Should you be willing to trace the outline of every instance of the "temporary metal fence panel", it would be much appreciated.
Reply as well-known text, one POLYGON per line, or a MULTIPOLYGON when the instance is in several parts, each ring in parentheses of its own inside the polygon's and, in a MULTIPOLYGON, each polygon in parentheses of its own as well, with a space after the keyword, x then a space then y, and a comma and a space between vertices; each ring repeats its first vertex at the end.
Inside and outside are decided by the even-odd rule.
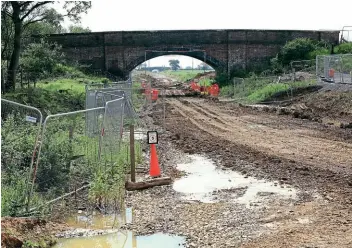
POLYGON ((120 207, 122 202, 124 193, 125 173, 125 169, 128 159, 126 155, 126 151, 122 145, 122 141, 124 120, 124 114, 125 98, 120 98, 106 102, 104 116, 102 126, 102 131, 99 148, 99 153, 100 171, 105 171, 105 174, 111 174, 111 180, 114 180, 113 189, 109 189, 113 195, 109 197, 120 207))
POLYGON ((106 103, 103 121, 102 129, 102 133, 100 142, 99 153, 99 158, 105 161, 112 161, 114 156, 118 153, 121 139, 123 132, 124 105, 124 98, 120 98, 115 100, 109 101, 106 103))
POLYGON ((5 199, 7 200, 14 201, 19 207, 23 207, 28 196, 30 188, 28 186, 33 170, 33 165, 35 161, 38 140, 41 129, 42 119, 42 114, 40 110, 36 108, 11 101, 5 99, 1 99, 1 141, 2 153, 1 160, 3 177, 2 178, 2 183, 3 191, 6 187, 17 184, 12 180, 19 181, 24 178, 15 178, 11 175, 16 171, 26 178, 26 182, 27 188, 18 193, 23 193, 19 196, 12 196, 17 199, 5 199), (6 178, 12 178, 9 182, 6 178))
POLYGON ((352 84, 352 54, 340 54, 336 55, 317 56, 316 61, 316 71, 318 79, 321 82, 339 83, 352 84))
POLYGON ((97 117, 97 126, 101 128, 103 121, 105 108, 96 108, 47 116, 44 122, 41 135, 41 140, 31 186, 32 198, 38 197, 45 201, 53 199, 82 186, 86 182, 90 181, 96 169, 99 165, 99 159, 98 154, 101 131, 87 135, 85 121, 87 117, 86 113, 90 113, 97 117))
POLYGON ((313 60, 308 60, 292 61, 290 64, 291 68, 292 76, 290 80, 293 81, 301 81, 309 79, 315 79, 316 77, 316 61, 315 59, 313 60))
POLYGON ((244 78, 235 78, 237 77, 233 78, 233 82, 234 86, 233 91, 233 97, 237 99, 240 98, 244 97, 244 95, 243 95, 245 91, 245 89, 244 78))

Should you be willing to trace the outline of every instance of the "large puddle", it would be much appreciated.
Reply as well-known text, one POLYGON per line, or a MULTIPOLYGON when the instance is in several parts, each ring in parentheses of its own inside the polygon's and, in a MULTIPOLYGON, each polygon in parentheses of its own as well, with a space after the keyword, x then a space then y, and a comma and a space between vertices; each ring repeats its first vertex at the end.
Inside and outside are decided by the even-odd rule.
POLYGON ((198 155, 188 155, 192 162, 177 165, 178 170, 186 172, 188 174, 182 178, 175 181, 173 185, 173 189, 178 192, 183 193, 183 199, 188 200, 195 200, 203 202, 218 202, 221 198, 219 192, 228 190, 231 198, 226 201, 233 199, 234 202, 244 204, 247 206, 258 205, 266 198, 272 196, 279 197, 285 199, 296 198, 296 190, 287 185, 279 185, 278 182, 270 182, 263 180, 259 180, 252 177, 248 177, 236 172, 228 170, 221 170, 217 169, 213 162, 210 160, 198 155))
POLYGON ((90 237, 74 238, 68 239, 61 239, 53 248, 166 248, 176 248, 185 247, 185 238, 183 237, 165 234, 161 233, 157 233, 152 235, 144 236, 134 236, 133 233, 128 231, 129 232, 117 232, 105 235, 96 236, 90 237))
POLYGON ((74 231, 65 236, 74 236, 74 238, 65 238, 59 239, 58 243, 53 247, 58 248, 85 248, 83 247, 91 248, 95 247, 104 248, 122 247, 125 248, 149 248, 156 247, 154 248, 169 247, 171 248, 176 247, 185 247, 185 238, 180 236, 171 235, 163 233, 156 233, 152 235, 142 236, 135 236, 131 231, 118 231, 114 229, 119 227, 124 223, 132 223, 132 219, 133 215, 132 208, 126 208, 124 214, 112 214, 108 215, 96 214, 93 212, 89 214, 83 211, 79 211, 76 215, 66 220, 66 222, 69 226, 77 228, 74 231), (106 233, 103 235, 98 235, 102 233, 106 233))

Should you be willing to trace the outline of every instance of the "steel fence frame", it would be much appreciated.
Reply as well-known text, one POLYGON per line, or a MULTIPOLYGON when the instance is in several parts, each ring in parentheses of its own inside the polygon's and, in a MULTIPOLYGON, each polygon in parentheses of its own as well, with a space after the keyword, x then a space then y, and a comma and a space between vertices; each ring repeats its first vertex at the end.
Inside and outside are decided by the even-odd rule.
POLYGON ((121 145, 121 140, 123 133, 123 126, 124 108, 124 104, 125 97, 122 97, 120 98, 106 102, 104 109, 104 115, 102 125, 102 135, 100 136, 99 145, 98 158, 100 161, 101 157, 101 151, 103 143, 104 133, 105 135, 106 121, 107 115, 108 113, 109 105, 111 105, 122 100, 121 106, 122 112, 121 110, 120 123, 120 137, 119 141, 118 148, 119 149, 121 145))
POLYGON ((27 212, 29 209, 30 203, 30 199, 33 192, 34 187, 36 178, 36 174, 40 163, 41 155, 43 144, 45 140, 45 133, 47 126, 48 120, 55 118, 77 114, 84 113, 91 111, 103 110, 106 108, 102 107, 97 107, 99 108, 88 109, 75 111, 50 115, 46 117, 42 126, 41 135, 41 141, 39 145, 37 158, 35 166, 31 185, 30 186, 30 190, 27 205, 27 212))
POLYGON ((316 57, 316 73, 318 82, 340 83, 345 84, 352 84, 352 54, 337 54, 335 55, 320 55, 316 57))
MULTIPOLYGON (((27 181, 28 185, 27 194, 27 209, 28 209, 30 198, 31 193, 30 182, 31 177, 32 173, 34 174, 33 170, 33 166, 36 154, 37 148, 38 148, 40 148, 40 144, 39 143, 39 147, 38 146, 39 139, 41 131, 43 118, 42 112, 37 108, 30 106, 22 104, 12 101, 4 99, 1 99, 1 102, 4 102, 8 104, 34 111, 38 113, 39 117, 38 125, 37 130, 38 128, 35 140, 32 154, 29 171, 27 181)), ((39 155, 39 150, 38 152, 38 157, 39 155)))

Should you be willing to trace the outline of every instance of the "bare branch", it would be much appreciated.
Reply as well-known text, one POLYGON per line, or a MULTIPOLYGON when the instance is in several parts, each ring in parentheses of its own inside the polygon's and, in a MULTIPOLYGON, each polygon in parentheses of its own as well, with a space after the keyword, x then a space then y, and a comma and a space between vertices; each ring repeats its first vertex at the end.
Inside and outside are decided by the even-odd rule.
POLYGON ((41 6, 45 5, 49 3, 52 3, 52 1, 46 1, 42 2, 39 2, 31 7, 27 12, 21 19, 22 22, 29 14, 30 14, 36 9, 41 6))
POLYGON ((1 11, 2 15, 5 15, 11 18, 12 18, 12 14, 8 11, 4 10, 5 11, 1 11))
POLYGON ((46 16, 41 17, 43 18, 35 19, 34 21, 34 19, 30 21, 25 23, 24 25, 23 23, 23 27, 24 29, 30 24, 42 21, 46 19, 48 17, 46 16))

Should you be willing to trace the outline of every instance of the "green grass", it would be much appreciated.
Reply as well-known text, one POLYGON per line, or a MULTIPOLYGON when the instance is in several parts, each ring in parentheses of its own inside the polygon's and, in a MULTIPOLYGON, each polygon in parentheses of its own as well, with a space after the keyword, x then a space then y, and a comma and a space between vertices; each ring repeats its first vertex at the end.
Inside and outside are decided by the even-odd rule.
POLYGON ((260 88, 252 93, 246 98, 251 102, 259 102, 269 98, 273 96, 275 93, 289 90, 290 88, 291 87, 287 84, 280 83, 276 84, 270 83, 270 84, 263 86, 265 87, 260 88))
POLYGON ((46 82, 48 83, 43 82, 39 82, 37 85, 37 87, 45 89, 50 91, 69 90, 79 94, 80 93, 85 93, 85 81, 78 79, 58 79, 56 80, 46 82))
POLYGON ((316 81, 314 80, 306 80, 308 81, 296 82, 292 82, 284 84, 285 83, 271 83, 267 85, 261 87, 257 89, 249 95, 248 94, 247 100, 252 103, 260 102, 262 101, 269 100, 276 94, 280 92, 287 92, 289 96, 291 92, 291 90, 299 89, 300 88, 304 88, 312 85, 316 85, 316 81))
POLYGON ((232 84, 221 88, 220 93, 223 96, 231 97, 235 99, 239 102, 248 103, 254 103, 263 101, 269 99, 279 92, 287 91, 289 93, 293 90, 299 88, 305 87, 316 84, 316 80, 310 80, 299 82, 279 83, 275 83, 276 79, 268 77, 269 78, 246 78, 242 81, 236 78, 236 84, 234 85, 232 84))
POLYGON ((179 70, 175 71, 169 70, 167 70, 162 72, 161 73, 171 77, 179 81, 183 82, 188 80, 194 78, 197 74, 205 72, 202 70, 179 70))
POLYGON ((106 78, 89 76, 84 74, 79 71, 79 75, 83 77, 71 78, 55 78, 38 81, 35 88, 34 87, 19 89, 14 92, 4 94, 3 98, 39 108, 43 113, 45 115, 50 114, 54 114, 62 112, 67 112, 84 109, 85 104, 85 85, 92 83, 100 83, 107 80, 106 78))

